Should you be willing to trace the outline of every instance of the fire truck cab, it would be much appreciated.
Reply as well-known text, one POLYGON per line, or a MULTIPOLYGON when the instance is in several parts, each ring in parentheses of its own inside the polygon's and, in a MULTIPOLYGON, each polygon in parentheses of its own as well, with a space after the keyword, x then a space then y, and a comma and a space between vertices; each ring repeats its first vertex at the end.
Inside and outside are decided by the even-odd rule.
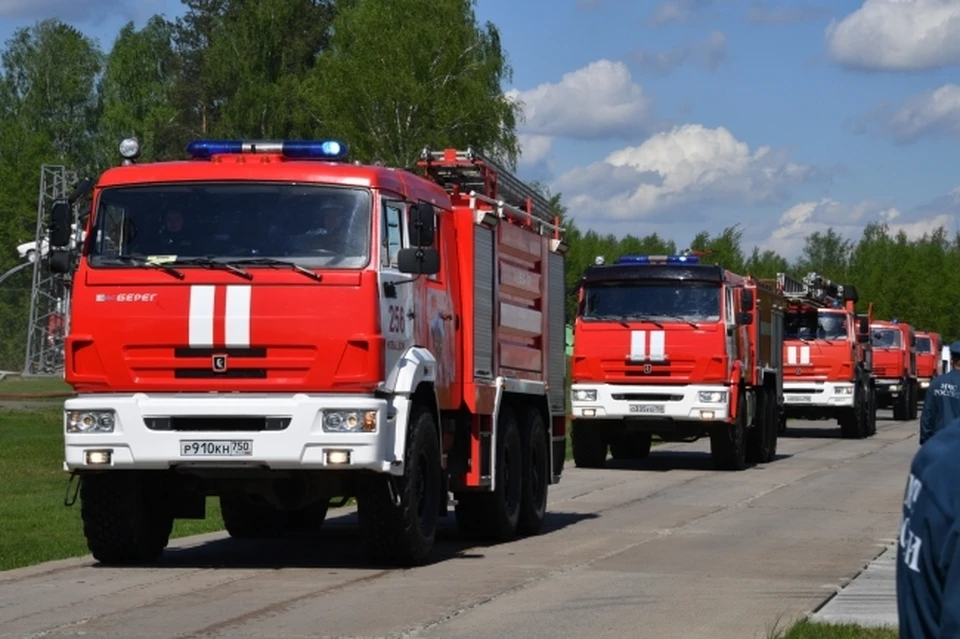
POLYGON ((801 280, 779 272, 776 282, 778 289, 788 300, 784 349, 784 398, 787 417, 806 419, 836 419, 845 438, 865 438, 876 433, 876 391, 871 366, 869 316, 857 316, 855 308, 859 296, 853 286, 838 284, 816 273, 810 273, 801 280))
POLYGON ((933 332, 921 332, 917 331, 917 367, 919 386, 919 400, 923 400, 930 383, 933 379, 944 372, 941 357, 942 344, 940 334, 933 332))
POLYGON ((648 456, 653 434, 667 441, 691 441, 709 435, 713 460, 718 468, 740 470, 749 462, 769 462, 775 458, 782 408, 782 380, 783 298, 774 290, 749 277, 737 275, 720 266, 700 263, 697 254, 666 256, 623 256, 609 266, 600 259, 585 270, 579 285, 579 305, 575 322, 571 388, 573 453, 576 466, 594 468, 605 466, 608 448, 615 459, 636 459, 648 456))
MULTIPOLYGON (((474 150, 423 151, 418 173, 348 162, 346 145, 338 141, 194 141, 188 146, 189 160, 138 164, 135 140, 120 146, 126 162, 103 173, 92 189, 88 236, 77 261, 58 256, 51 264, 73 272, 72 313, 66 344, 65 380, 78 392, 64 406, 65 470, 78 476, 84 534, 96 559, 111 564, 152 561, 165 549, 175 518, 205 518, 206 496, 218 496, 227 532, 237 538, 271 538, 315 532, 332 504, 356 497, 361 528, 373 559, 404 566, 426 561, 453 492, 458 525, 465 533, 502 541, 539 532, 546 513, 547 485, 559 481, 565 448, 564 253, 562 231, 547 199, 474 150)), ((61 200, 52 207, 50 245, 65 248, 71 205, 61 200)))
POLYGON ((903 421, 917 419, 918 412, 919 387, 917 369, 916 333, 913 327, 896 319, 889 321, 874 321, 871 325, 874 360, 874 372, 877 382, 878 405, 885 408, 893 406, 893 419, 903 421))

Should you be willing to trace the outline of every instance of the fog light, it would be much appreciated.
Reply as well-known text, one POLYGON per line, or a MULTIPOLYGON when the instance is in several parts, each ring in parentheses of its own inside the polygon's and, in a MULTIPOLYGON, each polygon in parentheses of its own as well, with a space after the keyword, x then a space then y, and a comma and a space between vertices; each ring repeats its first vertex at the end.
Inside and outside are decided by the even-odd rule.
POLYGON ((715 412, 711 410, 701 410, 700 415, 701 419, 711 420, 715 418, 715 412))
POLYGON ((925 381, 924 381, 920 383, 921 388, 926 388, 929 386, 929 382, 925 381))
POLYGON ((587 417, 594 417, 596 414, 596 410, 594 409, 583 409, 582 414, 587 417))
POLYGON ((351 454, 349 450, 328 450, 326 453, 326 463, 332 465, 336 465, 349 464, 350 462, 351 454))
POLYGON ((111 462, 112 454, 112 450, 89 450, 85 452, 86 465, 109 465, 111 462))

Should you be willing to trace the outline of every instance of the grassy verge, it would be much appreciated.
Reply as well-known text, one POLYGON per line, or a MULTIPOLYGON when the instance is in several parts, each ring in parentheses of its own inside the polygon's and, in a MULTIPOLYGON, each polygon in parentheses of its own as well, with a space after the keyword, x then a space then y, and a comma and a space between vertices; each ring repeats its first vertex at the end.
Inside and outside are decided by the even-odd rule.
MULTIPOLYGON (((0 571, 53 560, 84 555, 88 553, 79 516, 79 502, 69 509, 63 505, 68 476, 62 469, 62 414, 59 407, 34 411, 0 411, 0 482, 4 487, 4 495, 0 502, 0 571)), ((207 519, 176 521, 173 534, 176 537, 223 529, 218 500, 212 497, 208 502, 207 519)))
POLYGON ((65 383, 61 377, 57 376, 31 377, 9 376, 0 381, 0 399, 16 399, 51 398, 68 397, 74 394, 72 387, 65 383))
POLYGON ((817 623, 806 620, 802 620, 786 630, 772 633, 768 635, 768 639, 898 639, 899 635, 896 630, 885 628, 871 628, 848 624, 833 624, 817 623))

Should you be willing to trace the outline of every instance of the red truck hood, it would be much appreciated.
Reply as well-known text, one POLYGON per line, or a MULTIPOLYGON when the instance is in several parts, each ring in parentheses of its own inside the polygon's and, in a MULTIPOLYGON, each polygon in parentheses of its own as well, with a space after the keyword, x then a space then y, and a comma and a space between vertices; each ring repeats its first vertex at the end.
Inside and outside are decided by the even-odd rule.
POLYGON ((149 391, 312 391, 373 388, 383 377, 383 339, 378 333, 376 273, 368 272, 325 273, 321 283, 293 271, 254 268, 250 282, 228 272, 185 268, 182 282, 159 270, 135 269, 87 270, 73 290, 70 334, 67 339, 65 379, 79 391, 90 390, 126 392, 149 391), (227 355, 226 370, 215 371, 214 356, 227 355))
POLYGON ((807 380, 830 381, 852 381, 854 368, 852 348, 850 342, 838 340, 812 340, 806 341, 790 339, 784 341, 783 355, 784 381, 802 381, 807 380))
POLYGON ((916 359, 917 363, 917 373, 919 377, 930 378, 934 377, 936 374, 936 370, 939 358, 939 354, 929 353, 917 353, 916 359))
POLYGON ((898 348, 884 349, 879 349, 875 347, 873 351, 873 369, 875 378, 890 379, 894 379, 902 377, 905 367, 904 352, 898 348))
POLYGON ((578 321, 575 328, 572 374, 573 382, 669 384, 694 383, 721 383, 729 379, 724 332, 719 324, 699 324, 699 330, 685 323, 661 322, 662 328, 646 322, 627 322, 627 328, 619 322, 586 322, 578 321), (645 372, 645 365, 649 365, 649 372, 645 372))

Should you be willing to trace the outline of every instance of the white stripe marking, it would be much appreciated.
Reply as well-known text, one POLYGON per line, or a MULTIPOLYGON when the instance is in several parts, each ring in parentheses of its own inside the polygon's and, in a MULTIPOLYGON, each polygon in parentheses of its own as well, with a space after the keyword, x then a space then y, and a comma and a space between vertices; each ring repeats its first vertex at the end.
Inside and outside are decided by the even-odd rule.
POLYGON ((192 285, 190 289, 189 318, 189 347, 213 347, 214 331, 214 304, 215 286, 209 285, 192 285))
POLYGON ((653 361, 665 361, 665 330, 650 331, 650 359, 653 361))
POLYGON ((793 365, 797 364, 797 346, 789 346, 787 349, 788 360, 788 364, 793 365))
POLYGON ((810 364, 810 346, 802 346, 801 349, 801 364, 804 365, 810 364))
POLYGON ((640 330, 642 331, 631 331, 631 346, 630 361, 642 361, 646 359, 646 331, 640 330))
POLYGON ((225 337, 226 347, 250 347, 250 322, 251 286, 236 286, 232 285, 226 287, 225 337))

